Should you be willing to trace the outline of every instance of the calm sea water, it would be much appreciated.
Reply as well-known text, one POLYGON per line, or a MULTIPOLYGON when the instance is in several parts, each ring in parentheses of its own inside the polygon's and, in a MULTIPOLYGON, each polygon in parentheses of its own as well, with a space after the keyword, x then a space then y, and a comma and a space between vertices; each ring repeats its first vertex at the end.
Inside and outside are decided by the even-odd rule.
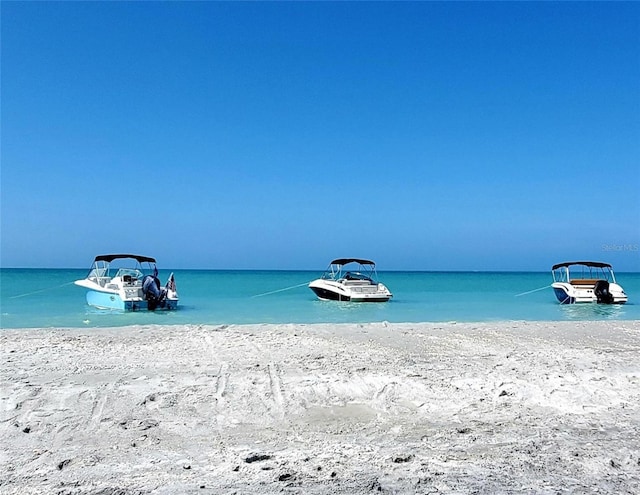
MULTIPOLYGON (((64 327, 98 327, 143 324, 247 324, 251 323, 412 322, 544 320, 597 320, 601 319, 640 320, 640 273, 617 273, 617 279, 629 296, 629 302, 624 306, 588 305, 558 305, 550 287, 550 273, 480 272, 379 272, 379 279, 387 285, 395 296, 389 303, 346 303, 319 301, 306 285, 322 273, 313 271, 252 271, 176 270, 175 275, 180 298, 180 309, 174 312, 128 313, 93 309, 86 304, 84 288, 73 285, 73 281, 85 277, 88 270, 62 269, 0 269, 0 328, 64 327)), ((160 271, 160 278, 164 284, 169 272, 160 271)))

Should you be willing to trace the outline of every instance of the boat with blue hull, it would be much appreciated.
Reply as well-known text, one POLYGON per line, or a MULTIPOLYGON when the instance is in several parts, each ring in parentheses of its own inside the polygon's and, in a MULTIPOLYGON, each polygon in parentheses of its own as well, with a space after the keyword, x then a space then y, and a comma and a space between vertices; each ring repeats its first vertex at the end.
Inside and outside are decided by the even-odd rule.
POLYGON ((161 286, 155 259, 150 257, 130 254, 108 254, 96 256, 86 278, 73 282, 78 286, 88 289, 86 296, 87 304, 102 309, 110 309, 126 311, 138 311, 173 310, 177 309, 179 300, 173 272, 169 277, 165 285, 161 286))
POLYGON ((607 263, 588 261, 576 261, 556 264, 552 268, 553 282, 551 286, 558 301, 562 304, 590 303, 609 304, 625 304, 628 298, 623 289, 616 281, 612 266, 607 263))

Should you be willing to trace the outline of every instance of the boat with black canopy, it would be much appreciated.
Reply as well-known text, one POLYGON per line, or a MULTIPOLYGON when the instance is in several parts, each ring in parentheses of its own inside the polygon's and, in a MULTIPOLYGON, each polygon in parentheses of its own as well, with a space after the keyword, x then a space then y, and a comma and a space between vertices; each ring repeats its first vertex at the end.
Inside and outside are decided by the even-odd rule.
POLYGON ((385 302, 392 298, 392 294, 386 286, 378 281, 375 262, 366 259, 354 258, 341 258, 332 260, 327 269, 320 278, 310 282, 309 287, 321 300, 330 300, 360 302, 385 302))
POLYGON ((576 261, 572 262, 565 262, 557 264, 552 267, 553 282, 551 286, 554 291, 556 297, 561 304, 588 303, 613 304, 625 304, 628 298, 622 287, 617 283, 612 266, 608 263, 589 261, 576 261))
POLYGON ((102 309, 112 309, 128 311, 161 310, 177 310, 179 300, 173 272, 168 278, 166 284, 162 286, 158 277, 158 272, 155 258, 131 254, 108 254, 96 256, 86 278, 73 282, 77 285, 87 289, 86 300, 89 305, 102 309))

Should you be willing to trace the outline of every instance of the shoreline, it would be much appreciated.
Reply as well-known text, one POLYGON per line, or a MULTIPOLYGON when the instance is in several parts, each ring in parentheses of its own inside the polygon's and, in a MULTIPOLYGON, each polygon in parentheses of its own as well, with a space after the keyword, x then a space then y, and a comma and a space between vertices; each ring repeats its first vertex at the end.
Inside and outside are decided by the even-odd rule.
POLYGON ((306 327, 342 327, 357 327, 381 325, 385 327, 401 326, 436 327, 461 325, 459 326, 496 326, 501 327, 515 324, 524 325, 539 325, 543 326, 559 324, 575 325, 594 324, 630 324, 639 323, 640 319, 635 318, 625 319, 611 318, 589 319, 575 318, 577 319, 546 319, 542 320, 522 319, 498 319, 460 320, 456 319, 425 321, 391 321, 387 320, 365 321, 347 321, 299 322, 295 321, 281 322, 226 322, 200 323, 188 322, 166 323, 153 323, 145 322, 129 324, 108 324, 93 326, 88 322, 81 326, 58 325, 25 327, 6 327, 0 326, 0 333, 16 331, 20 332, 39 331, 85 331, 89 332, 106 331, 118 331, 133 328, 143 328, 147 329, 160 328, 164 329, 179 328, 206 328, 215 329, 219 328, 268 327, 289 327, 293 326, 306 327))
POLYGON ((0 458, 0 492, 5 493, 125 494, 222 493, 431 493, 435 492, 536 493, 632 493, 640 483, 640 320, 609 320, 601 321, 506 321, 500 322, 195 325, 139 325, 129 327, 0 329, 2 363, 0 370, 0 440, 6 447, 0 458))

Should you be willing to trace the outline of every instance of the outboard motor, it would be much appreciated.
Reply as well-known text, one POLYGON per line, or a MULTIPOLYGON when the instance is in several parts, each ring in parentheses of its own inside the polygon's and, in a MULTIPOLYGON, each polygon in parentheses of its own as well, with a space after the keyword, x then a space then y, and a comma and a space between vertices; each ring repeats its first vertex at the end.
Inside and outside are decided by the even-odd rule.
POLYGON ((162 307, 166 298, 166 290, 160 287, 160 282, 158 278, 152 275, 146 275, 142 281, 142 290, 144 297, 148 304, 148 309, 152 311, 156 309, 158 306, 162 307))
POLYGON ((595 284, 594 289, 594 293, 596 296, 598 303, 607 304, 612 304, 614 300, 612 295, 609 290, 609 282, 605 280, 598 280, 595 284))

